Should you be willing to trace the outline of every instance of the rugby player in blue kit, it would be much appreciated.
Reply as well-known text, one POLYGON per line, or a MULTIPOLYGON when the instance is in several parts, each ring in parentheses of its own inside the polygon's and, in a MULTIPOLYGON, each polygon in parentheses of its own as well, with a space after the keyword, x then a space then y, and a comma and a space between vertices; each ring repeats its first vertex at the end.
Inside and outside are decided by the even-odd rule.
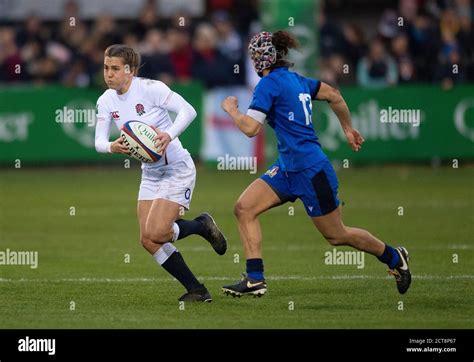
POLYGON ((360 133, 352 127, 350 112, 342 96, 336 89, 321 81, 307 78, 288 70, 293 64, 287 60, 288 50, 299 47, 297 40, 288 32, 279 31, 274 33, 262 32, 252 38, 249 45, 249 51, 255 70, 261 78, 255 89, 252 101, 246 114, 239 112, 237 98, 232 96, 226 98, 221 106, 233 119, 238 128, 249 137, 254 137, 266 122, 275 132, 278 142, 279 157, 265 174, 248 186, 238 199, 234 209, 238 222, 239 231, 246 256, 246 272, 239 283, 223 286, 223 293, 234 296, 250 295, 261 296, 267 292, 262 255, 262 236, 258 215, 273 207, 298 199, 302 200, 307 213, 316 227, 331 245, 338 246, 346 245, 376 256, 381 262, 388 265, 390 274, 395 276, 398 292, 404 294, 411 284, 411 275, 408 265, 408 251, 403 247, 393 248, 377 238, 366 230, 345 226, 342 221, 338 191, 338 180, 332 165, 322 150, 312 124, 312 100, 327 101, 339 120, 352 151, 359 151, 364 141, 360 133))

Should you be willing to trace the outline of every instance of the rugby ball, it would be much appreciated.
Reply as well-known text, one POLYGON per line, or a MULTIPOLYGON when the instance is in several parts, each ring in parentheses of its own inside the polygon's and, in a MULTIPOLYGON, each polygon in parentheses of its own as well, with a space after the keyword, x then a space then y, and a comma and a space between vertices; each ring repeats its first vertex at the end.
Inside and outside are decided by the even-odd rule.
POLYGON ((130 151, 130 156, 144 163, 153 163, 159 161, 162 156, 162 152, 159 152, 158 148, 155 146, 154 139, 157 135, 156 131, 150 126, 142 122, 133 120, 127 122, 122 126, 120 134, 124 143, 130 151))

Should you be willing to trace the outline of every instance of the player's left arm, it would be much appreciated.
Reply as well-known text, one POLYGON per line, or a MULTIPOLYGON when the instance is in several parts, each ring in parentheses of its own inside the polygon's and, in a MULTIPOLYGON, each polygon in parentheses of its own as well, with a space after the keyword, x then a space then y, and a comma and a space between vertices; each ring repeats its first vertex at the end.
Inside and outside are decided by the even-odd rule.
POLYGON ((171 92, 164 103, 161 107, 169 111, 176 113, 176 117, 171 127, 164 132, 157 130, 157 137, 155 138, 155 142, 160 150, 164 151, 170 142, 177 137, 190 125, 197 115, 197 113, 191 104, 188 103, 182 96, 175 92, 171 92))
POLYGON ((339 120, 350 146, 356 152, 360 150, 364 141, 364 139, 358 130, 352 127, 351 115, 347 105, 341 94, 338 90, 323 82, 322 81, 316 96, 316 100, 326 100, 331 108, 337 116, 339 120))
POLYGON ((249 137, 255 137, 259 132, 263 123, 246 114, 241 113, 238 108, 238 99, 234 96, 229 96, 222 102, 222 106, 223 110, 227 112, 232 118, 237 127, 246 135, 249 137))

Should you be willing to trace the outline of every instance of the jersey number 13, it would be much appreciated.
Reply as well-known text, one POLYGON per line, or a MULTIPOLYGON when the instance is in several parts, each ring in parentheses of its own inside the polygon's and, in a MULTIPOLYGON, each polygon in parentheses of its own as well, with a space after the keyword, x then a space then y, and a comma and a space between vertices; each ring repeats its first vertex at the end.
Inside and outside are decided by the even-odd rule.
POLYGON ((311 98, 310 94, 304 93, 300 93, 299 96, 299 100, 301 101, 303 108, 305 116, 306 125, 308 125, 312 124, 311 114, 312 112, 312 105, 311 98))

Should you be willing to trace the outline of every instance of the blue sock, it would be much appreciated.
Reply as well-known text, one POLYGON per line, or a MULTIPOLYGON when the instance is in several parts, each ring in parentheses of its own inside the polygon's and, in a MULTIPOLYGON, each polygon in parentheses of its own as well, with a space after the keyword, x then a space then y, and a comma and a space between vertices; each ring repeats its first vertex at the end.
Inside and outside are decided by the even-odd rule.
POLYGON ((394 269, 398 264, 400 260, 400 257, 397 251, 392 247, 387 244, 385 244, 385 248, 383 253, 381 256, 377 257, 380 261, 388 265, 390 269, 394 269))
POLYGON ((264 273, 263 275, 264 268, 263 263, 263 259, 259 258, 257 259, 248 259, 246 262, 246 269, 248 277, 252 278, 252 279, 260 281, 264 279, 264 273))

